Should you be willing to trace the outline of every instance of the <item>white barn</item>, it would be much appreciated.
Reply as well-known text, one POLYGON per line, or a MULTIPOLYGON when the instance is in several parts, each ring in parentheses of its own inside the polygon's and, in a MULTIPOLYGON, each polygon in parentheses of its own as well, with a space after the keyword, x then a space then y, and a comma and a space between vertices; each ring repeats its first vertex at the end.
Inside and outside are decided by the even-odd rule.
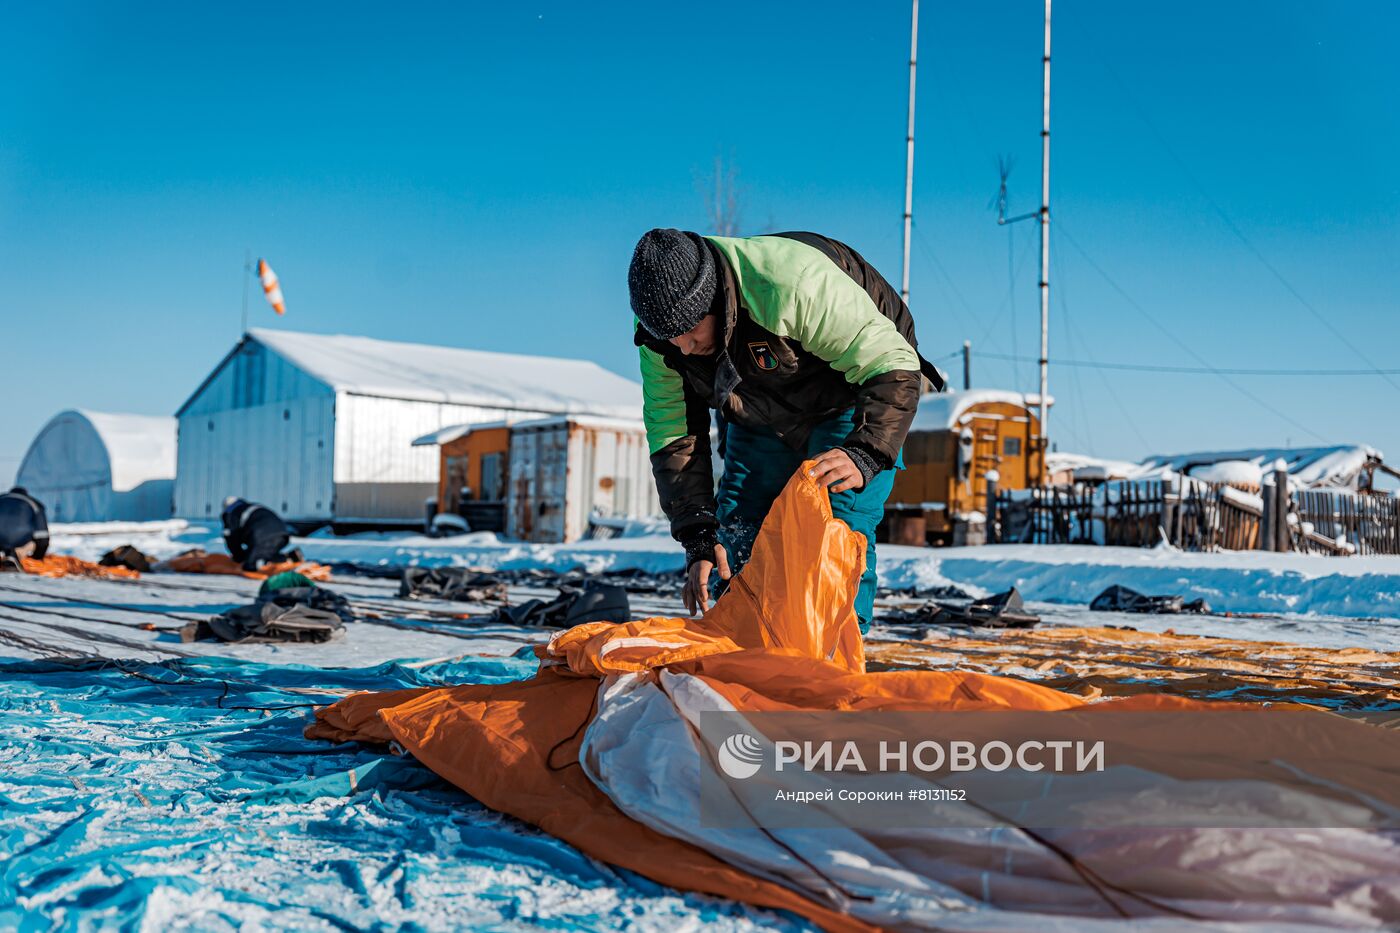
POLYGON ((172 518, 176 463, 176 420, 172 417, 105 413, 83 410, 70 410, 59 413, 40 430, 23 458, 15 482, 45 505, 50 522, 148 521, 172 518))
POLYGON ((570 414, 640 418, 641 385, 586 361, 400 343, 362 337, 254 329, 244 336, 177 412, 179 427, 176 515, 193 519, 216 519, 225 496, 236 495, 271 506, 290 522, 302 525, 416 523, 422 521, 424 501, 437 491, 438 461, 436 449, 413 446, 413 439, 446 426, 570 414))

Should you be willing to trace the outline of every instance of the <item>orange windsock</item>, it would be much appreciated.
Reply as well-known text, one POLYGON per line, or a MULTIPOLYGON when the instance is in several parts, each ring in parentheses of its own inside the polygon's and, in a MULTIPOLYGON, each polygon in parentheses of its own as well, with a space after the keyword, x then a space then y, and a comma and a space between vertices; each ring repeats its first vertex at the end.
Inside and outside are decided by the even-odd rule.
POLYGON ((257 270, 266 298, 278 315, 283 315, 285 311, 285 304, 278 278, 264 259, 258 259, 257 270))

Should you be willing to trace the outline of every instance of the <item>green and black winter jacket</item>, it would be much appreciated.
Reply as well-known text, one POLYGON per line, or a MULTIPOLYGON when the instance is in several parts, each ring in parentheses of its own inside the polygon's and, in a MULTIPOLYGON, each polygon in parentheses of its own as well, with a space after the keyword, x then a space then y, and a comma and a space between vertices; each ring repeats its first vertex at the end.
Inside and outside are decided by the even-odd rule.
POLYGON ((802 448, 814 426, 854 407, 856 425, 842 446, 858 448, 885 470, 894 464, 916 411, 923 372, 941 388, 941 376, 919 356, 911 313, 892 286, 851 247, 813 233, 787 233, 745 238, 706 237, 719 277, 720 351, 708 357, 688 356, 636 326, 644 394, 643 413, 659 497, 674 536, 693 553, 707 550, 717 528, 709 439, 710 409, 718 409, 726 421, 750 427, 766 427, 795 448, 802 448))

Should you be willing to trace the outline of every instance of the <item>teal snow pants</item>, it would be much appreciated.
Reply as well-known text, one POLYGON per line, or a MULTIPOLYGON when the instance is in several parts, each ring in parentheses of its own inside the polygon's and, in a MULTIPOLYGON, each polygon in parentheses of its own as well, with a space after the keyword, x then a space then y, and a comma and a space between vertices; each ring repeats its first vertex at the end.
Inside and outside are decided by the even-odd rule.
MULTIPOLYGON (((726 549, 731 569, 737 572, 748 560, 755 537, 774 500, 803 461, 840 445, 853 428, 853 410, 816 426, 803 450, 794 450, 769 430, 747 428, 730 422, 726 427, 724 468, 717 495, 717 514, 720 542, 726 549)), ((877 585, 875 533, 894 483, 894 470, 884 470, 863 488, 830 495, 833 515, 867 538, 866 567, 854 602, 862 633, 869 627, 877 585)), ((901 454, 895 469, 904 468, 901 454)))

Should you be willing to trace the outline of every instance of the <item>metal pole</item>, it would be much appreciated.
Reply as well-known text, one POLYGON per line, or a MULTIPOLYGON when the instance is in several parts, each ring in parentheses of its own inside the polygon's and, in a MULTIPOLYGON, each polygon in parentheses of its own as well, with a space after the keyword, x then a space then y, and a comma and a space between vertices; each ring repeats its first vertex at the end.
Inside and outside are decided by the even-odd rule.
POLYGON ((965 340, 963 344, 963 376, 964 390, 971 389, 971 364, 970 341, 965 340))
POLYGON ((1039 409, 1040 443, 1042 455, 1048 450, 1048 337, 1050 249, 1049 237, 1050 159, 1050 84, 1051 62, 1051 0, 1045 0, 1044 9, 1043 97, 1042 160, 1042 195, 1040 213, 1041 263, 1039 288, 1041 324, 1039 365, 1040 387, 1039 409))
POLYGON ((918 19, 918 0, 912 0, 911 46, 909 66, 909 82, 905 196, 903 222, 903 264, 901 297, 907 306, 909 299, 911 226, 912 222, 912 198, 914 154, 915 100, 918 19))
POLYGON ((245 250, 245 263, 243 269, 242 310, 240 338, 247 333, 248 327, 248 282, 251 271, 251 254, 249 250, 245 250))

